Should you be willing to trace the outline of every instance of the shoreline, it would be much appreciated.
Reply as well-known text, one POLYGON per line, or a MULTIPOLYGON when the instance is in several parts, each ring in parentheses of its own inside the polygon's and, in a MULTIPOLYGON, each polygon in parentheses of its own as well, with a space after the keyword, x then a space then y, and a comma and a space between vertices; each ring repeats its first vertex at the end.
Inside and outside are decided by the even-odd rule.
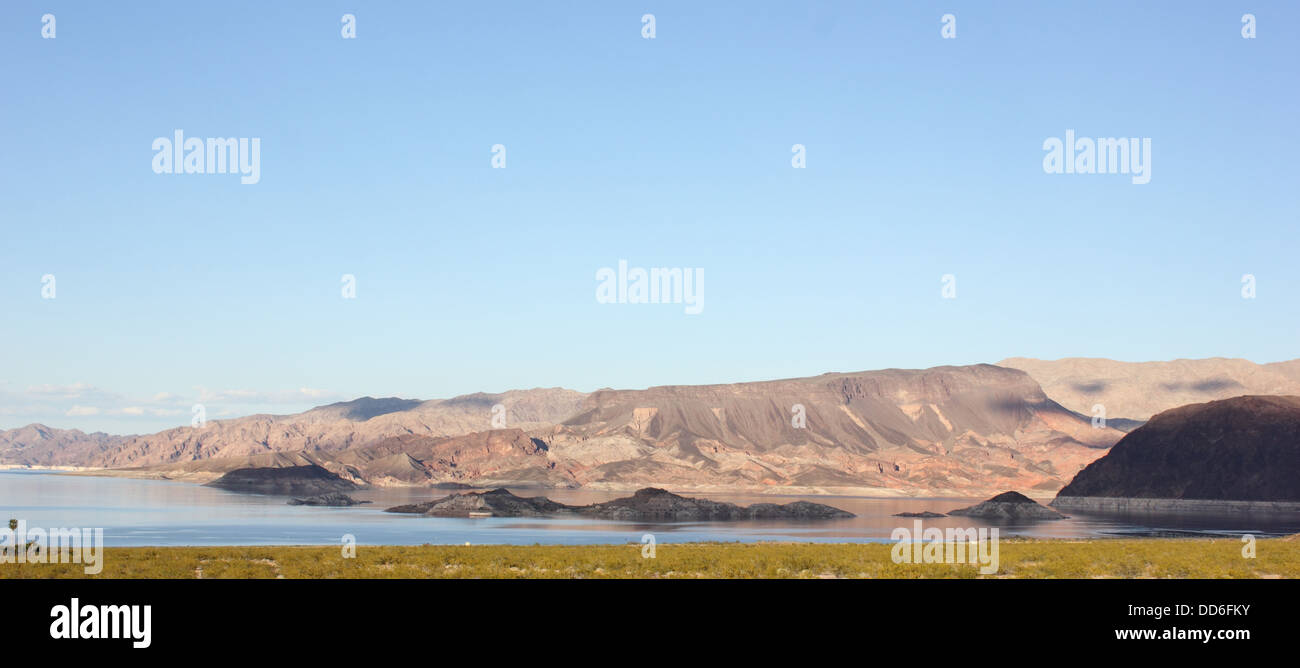
POLYGON ((1217 516, 1230 515, 1248 515, 1271 516, 1300 514, 1300 502, 1280 501, 1251 501, 1117 497, 1090 497, 1066 496, 1056 498, 1048 505, 1062 510, 1107 512, 1112 513, 1161 513, 1200 514, 1217 516))
MULTIPOLYGON (((481 492, 503 487, 544 496, 549 492, 633 493, 644 487, 660 487, 676 494, 747 497, 898 500, 965 500, 981 498, 999 493, 938 494, 932 491, 914 493, 898 489, 862 487, 789 486, 737 487, 702 485, 684 487, 657 483, 631 484, 601 484, 573 487, 540 485, 532 481, 495 480, 462 488, 439 488, 437 483, 422 485, 358 485, 355 491, 402 489, 411 490, 428 490, 434 498, 466 492, 481 492)), ((1039 491, 1031 490, 1024 495, 1044 505, 1066 511, 1110 513, 1159 514, 1164 513, 1215 516, 1249 516, 1274 517, 1300 514, 1300 501, 1256 501, 1122 497, 1096 497, 1044 495, 1039 491)), ((163 481, 202 485, 223 475, 209 471, 175 471, 135 468, 114 469, 110 468, 0 464, 0 473, 29 471, 81 476, 163 481)))
POLYGON ((42 471, 65 472, 90 472, 104 470, 110 470, 97 467, 68 466, 58 465, 33 465, 11 464, 0 464, 0 472, 5 471, 42 471))
MULTIPOLYGON (((453 489, 436 487, 446 481, 422 484, 359 485, 356 491, 393 489, 428 490, 437 495, 490 490, 503 487, 515 490, 525 490, 543 495, 550 491, 578 492, 633 493, 645 487, 658 487, 682 495, 690 494, 736 496, 850 498, 893 500, 966 500, 990 497, 1006 490, 977 491, 946 494, 940 490, 912 491, 888 488, 840 486, 764 486, 742 487, 711 485, 682 486, 660 483, 597 484, 574 487, 538 484, 534 481, 502 479, 471 483, 469 487, 453 489)), ((0 465, 0 471, 39 471, 81 476, 165 481, 201 485, 221 477, 223 472, 149 469, 137 468, 58 467, 13 465, 0 465)), ((1054 498, 1054 494, 1045 494, 1037 490, 1027 490, 1024 495, 1044 503, 1054 498)))

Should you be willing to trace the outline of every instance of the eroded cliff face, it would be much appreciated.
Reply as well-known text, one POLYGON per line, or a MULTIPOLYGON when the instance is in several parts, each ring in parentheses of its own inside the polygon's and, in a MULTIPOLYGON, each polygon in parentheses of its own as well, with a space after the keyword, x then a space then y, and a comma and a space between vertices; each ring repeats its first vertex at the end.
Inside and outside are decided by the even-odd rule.
POLYGON ((765 382, 704 386, 675 386, 636 391, 600 391, 588 396, 580 413, 555 428, 544 438, 560 468, 584 486, 627 488, 666 483, 681 488, 732 487, 754 489, 791 487, 827 491, 965 494, 1016 487, 1051 493, 1123 435, 1112 429, 1093 429, 1090 421, 1055 404, 1024 372, 988 365, 913 370, 889 370, 765 382))
POLYGON ((1125 436, 1111 451, 1078 474, 1057 496, 1067 507, 1072 497, 1134 498, 1233 501, 1300 501, 1300 396, 1246 396, 1185 406, 1157 414, 1144 425, 1125 436))

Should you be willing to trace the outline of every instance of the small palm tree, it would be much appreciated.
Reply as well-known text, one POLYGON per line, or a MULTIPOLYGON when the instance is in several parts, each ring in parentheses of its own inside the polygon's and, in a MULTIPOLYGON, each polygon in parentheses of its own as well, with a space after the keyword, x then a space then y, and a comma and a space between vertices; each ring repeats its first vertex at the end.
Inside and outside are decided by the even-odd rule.
POLYGON ((9 526, 10 530, 17 530, 18 526, 18 520, 10 518, 9 522, 9 526))

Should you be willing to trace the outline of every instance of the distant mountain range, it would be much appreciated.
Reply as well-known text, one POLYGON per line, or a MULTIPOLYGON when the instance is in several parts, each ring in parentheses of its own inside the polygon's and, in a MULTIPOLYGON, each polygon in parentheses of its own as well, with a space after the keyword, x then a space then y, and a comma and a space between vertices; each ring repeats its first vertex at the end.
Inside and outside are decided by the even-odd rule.
POLYGON ((1070 358, 1048 361, 1025 358, 1010 358, 997 363, 1001 366, 1023 370, 1037 381, 1048 395, 1068 408, 1086 415, 1094 415, 1093 407, 1101 403, 1109 420, 1144 421, 1157 413, 1183 405, 1246 395, 1300 395, 1300 359, 1260 365, 1244 359, 1215 358, 1133 363, 1094 358, 1070 358))
POLYGON ((284 416, 258 415, 209 422, 202 428, 180 427, 149 435, 120 437, 33 425, 0 433, 0 464, 124 469, 119 474, 205 481, 244 467, 320 465, 343 477, 370 485, 472 484, 478 486, 525 485, 627 489, 656 486, 703 491, 782 491, 792 493, 983 495, 1014 488, 1044 494, 1057 491, 1153 411, 1170 408, 1190 395, 1203 401, 1239 387, 1245 392, 1300 390, 1300 361, 1269 365, 1222 359, 1136 364, 1099 360, 1040 361, 1017 358, 990 365, 828 374, 808 378, 702 386, 668 386, 637 390, 601 390, 588 394, 556 388, 473 395, 430 401, 366 397, 284 416), (1107 426, 1093 426, 1091 408, 1097 402, 1107 406, 1107 426))
POLYGON ((526 429, 550 426, 575 413, 586 394, 565 389, 539 389, 491 394, 472 394, 445 400, 425 401, 366 397, 319 407, 298 414, 277 416, 261 414, 226 420, 210 420, 201 428, 179 427, 141 436, 110 436, 100 433, 87 435, 77 430, 62 430, 36 425, 0 432, 0 463, 40 466, 60 465, 115 468, 285 452, 333 452, 371 443, 386 437, 403 435, 450 436, 492 428, 492 410, 495 405, 509 406, 505 416, 510 426, 526 429))
POLYGON ((76 429, 58 429, 39 424, 32 424, 19 428, 0 431, 0 464, 43 466, 66 465, 83 465, 93 460, 98 453, 122 441, 123 437, 97 432, 88 434, 76 429))

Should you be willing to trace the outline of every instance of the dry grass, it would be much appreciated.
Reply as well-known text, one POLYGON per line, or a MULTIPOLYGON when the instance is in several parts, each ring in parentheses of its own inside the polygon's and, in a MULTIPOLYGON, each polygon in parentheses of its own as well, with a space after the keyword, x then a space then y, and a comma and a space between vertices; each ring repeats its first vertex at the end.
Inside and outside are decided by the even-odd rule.
POLYGON ((641 558, 641 545, 547 546, 357 546, 355 558, 344 559, 339 547, 180 547, 106 548, 103 569, 98 576, 86 576, 79 564, 0 564, 0 578, 630 578, 971 578, 975 577, 1060 578, 1300 578, 1300 542, 1286 539, 1259 539, 1256 559, 1243 558, 1241 541, 1233 539, 1101 539, 1081 541, 1005 539, 1000 542, 999 571, 982 577, 974 564, 895 564, 891 558, 892 544, 736 543, 659 544, 654 559, 641 558))

